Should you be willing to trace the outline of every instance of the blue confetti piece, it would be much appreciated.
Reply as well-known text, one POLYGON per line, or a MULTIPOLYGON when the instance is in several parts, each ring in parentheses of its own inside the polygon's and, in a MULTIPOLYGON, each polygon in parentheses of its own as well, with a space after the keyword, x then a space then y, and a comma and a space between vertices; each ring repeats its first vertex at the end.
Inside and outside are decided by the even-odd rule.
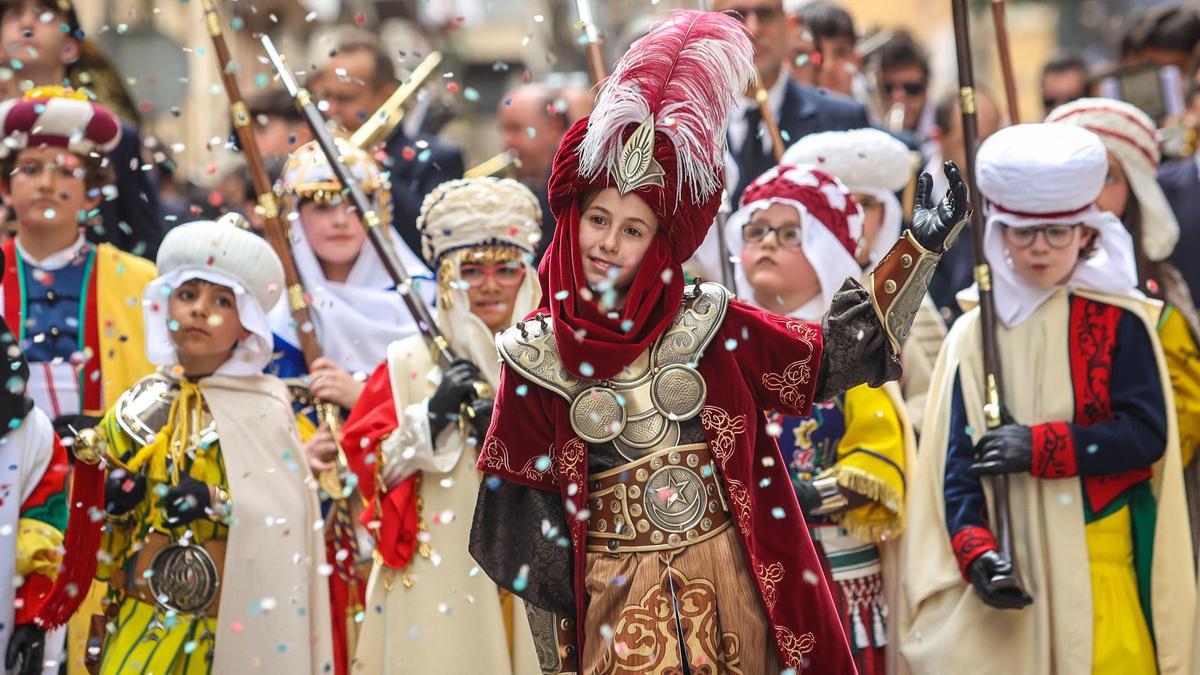
POLYGON ((786 514, 782 507, 774 507, 771 511, 771 515, 776 519, 781 519, 785 518, 786 514))

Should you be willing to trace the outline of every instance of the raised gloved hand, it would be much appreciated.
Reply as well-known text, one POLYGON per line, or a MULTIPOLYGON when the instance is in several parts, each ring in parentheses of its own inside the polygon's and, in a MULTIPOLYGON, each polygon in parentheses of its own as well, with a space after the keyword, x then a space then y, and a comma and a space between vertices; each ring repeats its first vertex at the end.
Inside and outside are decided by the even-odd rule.
POLYGON ((972 584, 983 601, 990 606, 999 609, 1020 609, 1032 603, 1032 598, 1022 590, 1014 574, 1011 561, 997 550, 989 550, 979 555, 968 567, 968 573, 972 584))
POLYGON ((42 672, 44 665, 45 630, 33 624, 23 623, 15 626, 9 639, 5 657, 5 669, 14 675, 36 675, 42 672))
POLYGON ((139 472, 130 473, 122 469, 114 468, 108 472, 105 482, 105 509, 107 513, 113 516, 123 515, 133 510, 145 497, 147 486, 145 475, 139 472))
POLYGON ((472 432, 476 445, 482 444, 484 438, 491 423, 493 409, 494 407, 494 399, 490 398, 476 398, 468 404, 472 414, 469 416, 469 420, 472 432))
POLYGON ((1032 465, 1032 433, 1029 427, 1017 424, 1003 424, 985 434, 975 446, 976 461, 968 468, 968 474, 975 477, 991 475, 1028 472, 1032 465))
POLYGON ((813 481, 799 478, 792 478, 792 483, 802 512, 807 519, 823 502, 822 496, 813 481))
POLYGON ((460 407, 465 403, 469 403, 476 397, 474 384, 481 379, 480 372, 476 364, 464 359, 455 360, 445 371, 440 384, 428 403, 432 437, 436 439, 443 429, 460 414, 460 407))
POLYGON ((934 253, 941 253, 950 248, 958 232, 966 221, 968 198, 968 189, 956 165, 950 161, 944 163, 944 170, 948 183, 947 193, 938 204, 933 204, 931 194, 933 181, 930 174, 923 172, 918 179, 911 222, 911 230, 918 243, 927 250, 934 253))
POLYGON ((207 517, 206 509, 210 508, 212 503, 212 493, 209 485, 188 475, 184 475, 181 479, 179 484, 168 489, 163 499, 163 506, 168 519, 168 524, 172 526, 184 525, 200 518, 207 517))

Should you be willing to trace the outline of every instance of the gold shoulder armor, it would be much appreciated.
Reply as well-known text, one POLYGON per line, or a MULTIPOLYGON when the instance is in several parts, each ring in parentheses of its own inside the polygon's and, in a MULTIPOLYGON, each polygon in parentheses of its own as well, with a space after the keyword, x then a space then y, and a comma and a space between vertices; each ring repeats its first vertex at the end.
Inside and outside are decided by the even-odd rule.
POLYGON ((521 321, 497 335, 497 348, 502 360, 524 377, 570 401, 588 384, 572 375, 563 364, 558 353, 550 317, 540 313, 528 321, 521 321))
POLYGON ((695 364, 716 335, 725 317, 732 294, 727 288, 715 283, 704 283, 686 288, 680 309, 671 325, 660 338, 655 353, 655 364, 659 367, 677 364, 695 364))

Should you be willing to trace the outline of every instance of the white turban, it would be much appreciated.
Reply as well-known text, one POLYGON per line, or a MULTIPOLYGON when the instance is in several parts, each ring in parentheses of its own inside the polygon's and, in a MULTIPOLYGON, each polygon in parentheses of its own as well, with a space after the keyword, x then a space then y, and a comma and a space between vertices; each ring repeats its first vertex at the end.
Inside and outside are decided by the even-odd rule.
POLYGON ((169 367, 179 363, 169 332, 169 297, 175 288, 191 280, 198 279, 232 289, 235 295, 239 321, 250 334, 235 347, 233 354, 215 373, 220 375, 245 376, 260 373, 271 359, 273 344, 272 334, 266 316, 267 312, 280 299, 284 284, 282 264, 270 245, 259 236, 234 224, 235 220, 227 216, 218 221, 197 221, 178 226, 168 232, 159 250, 156 264, 160 276, 146 286, 143 292, 143 308, 145 316, 146 351, 149 360, 156 365, 169 367))
POLYGON ((1137 277, 1131 236, 1112 213, 1099 211, 1094 202, 1102 190, 1107 172, 1107 151, 1098 137, 1085 129, 1058 124, 1022 124, 1004 128, 987 138, 978 150, 976 162, 977 186, 989 205, 983 248, 992 272, 998 318, 1011 327, 1024 321, 1055 291, 1034 288, 1019 279, 1007 258, 1000 225, 1019 228, 1050 224, 1083 224, 1096 232, 1096 252, 1086 260, 1080 260, 1066 285, 1117 295, 1136 294, 1137 277))
POLYGON ((422 238, 422 251, 428 264, 436 269, 439 259, 448 252, 466 247, 495 244, 513 246, 533 255, 542 236, 540 203, 534 194, 519 181, 489 177, 448 181, 439 185, 425 197, 416 223, 422 238))

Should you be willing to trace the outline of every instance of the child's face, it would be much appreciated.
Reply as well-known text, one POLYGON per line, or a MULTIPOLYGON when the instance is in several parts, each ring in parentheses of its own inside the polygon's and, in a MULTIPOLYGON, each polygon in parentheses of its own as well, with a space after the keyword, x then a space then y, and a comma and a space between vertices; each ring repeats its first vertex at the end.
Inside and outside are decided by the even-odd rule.
MULTIPOLYGON (((27 66, 41 64, 63 66, 77 59, 79 54, 79 43, 59 27, 67 20, 63 12, 52 8, 54 3, 33 0, 10 3, 0 16, 0 41, 7 59, 16 60, 27 66)), ((19 69, 16 74, 16 80, 26 79, 19 69)))
POLYGON ((739 257, 747 279, 753 287, 757 301, 766 309, 774 311, 801 305, 817 295, 821 288, 816 272, 800 245, 802 240, 801 219, 796 209, 786 204, 776 203, 755 213, 750 222, 743 227, 743 249, 739 257))
POLYGON ((1103 189, 1095 203, 1100 210, 1111 212, 1119 218, 1123 218, 1127 209, 1131 190, 1126 174, 1120 161, 1113 153, 1108 152, 1108 171, 1103 189))
POLYGON ((465 283, 472 313, 479 317, 492 332, 498 332, 510 326, 515 301, 525 275, 524 267, 518 262, 472 261, 468 258, 460 263, 460 280, 465 283))
POLYGON ((62 149, 43 146, 23 150, 18 154, 13 174, 7 177, 5 195, 6 201, 16 214, 20 231, 77 228, 86 224, 88 213, 98 205, 100 198, 98 191, 90 197, 85 179, 86 168, 79 156, 62 149))
POLYGON ((299 211, 300 219, 307 238, 317 258, 326 265, 346 266, 351 265, 356 261, 366 239, 366 231, 362 225, 357 212, 349 202, 344 199, 337 203, 320 203, 313 201, 306 201, 301 204, 299 211))
POLYGON ((239 340, 243 339, 250 334, 240 323, 235 294, 231 288, 196 279, 192 279, 173 289, 169 299, 168 313, 169 317, 168 330, 182 363, 186 367, 190 361, 220 359, 214 365, 218 365, 228 357, 239 340))
POLYGON ((1080 258, 1080 252, 1093 239, 1094 231, 1081 225, 1067 225, 1055 224, 1030 227, 1013 228, 1001 224, 1006 251, 1014 270, 1022 281, 1036 288, 1048 290, 1067 282, 1080 258))
POLYGON ((595 195, 582 212, 579 225, 579 243, 585 275, 589 287, 598 290, 610 287, 623 294, 631 284, 643 259, 659 229, 658 218, 646 202, 634 193, 623 195, 615 188, 606 188, 595 195))

